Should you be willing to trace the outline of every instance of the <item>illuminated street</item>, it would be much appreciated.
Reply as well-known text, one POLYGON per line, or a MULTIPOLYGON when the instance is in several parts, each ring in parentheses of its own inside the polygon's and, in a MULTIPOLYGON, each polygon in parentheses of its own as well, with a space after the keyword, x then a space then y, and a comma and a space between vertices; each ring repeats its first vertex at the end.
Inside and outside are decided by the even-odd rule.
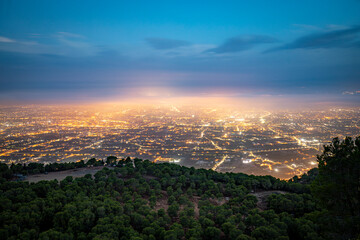
POLYGON ((103 159, 110 155, 124 158, 128 156, 141 158, 159 162, 170 162, 198 168, 206 168, 224 172, 243 172, 249 174, 264 175, 269 174, 282 178, 288 178, 294 175, 303 173, 316 165, 316 155, 322 149, 322 145, 327 143, 335 136, 343 137, 359 135, 360 109, 331 109, 324 111, 272 112, 246 112, 229 109, 210 107, 195 108, 182 106, 164 105, 108 105, 81 106, 51 106, 41 105, 1 107, 1 121, 0 129, 1 143, 0 160, 6 163, 26 163, 34 161, 45 163, 84 160, 91 158, 103 159))

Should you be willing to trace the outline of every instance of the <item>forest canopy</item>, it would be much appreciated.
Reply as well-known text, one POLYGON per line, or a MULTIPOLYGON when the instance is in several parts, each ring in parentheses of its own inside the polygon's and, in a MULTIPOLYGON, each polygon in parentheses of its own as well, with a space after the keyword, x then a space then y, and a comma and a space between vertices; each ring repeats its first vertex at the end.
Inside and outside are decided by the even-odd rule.
POLYGON ((256 176, 239 173, 221 173, 210 170, 190 168, 168 163, 155 163, 145 160, 128 158, 119 160, 111 155, 104 161, 92 159, 86 162, 44 165, 31 163, 27 165, 10 165, 0 164, 0 239, 40 239, 44 240, 91 239, 149 239, 169 240, 174 239, 276 239, 280 240, 293 239, 356 239, 360 233, 359 208, 360 158, 359 154, 360 138, 340 140, 335 138, 330 145, 324 147, 324 152, 318 156, 319 167, 301 176, 285 181, 269 176, 256 176), (31 183, 24 181, 13 181, 14 174, 29 174, 98 165, 107 165, 95 174, 77 178, 69 176, 60 182, 56 180, 31 183), (257 193, 269 193, 264 207, 260 207, 257 193))

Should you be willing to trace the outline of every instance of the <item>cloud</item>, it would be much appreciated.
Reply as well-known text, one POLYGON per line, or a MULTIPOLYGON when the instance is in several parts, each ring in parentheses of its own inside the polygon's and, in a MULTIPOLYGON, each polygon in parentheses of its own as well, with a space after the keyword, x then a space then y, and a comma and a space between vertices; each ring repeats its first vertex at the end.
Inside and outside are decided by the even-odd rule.
POLYGON ((155 49, 160 50, 164 50, 177 48, 179 47, 186 46, 190 45, 190 43, 186 41, 180 40, 171 39, 163 38, 147 38, 145 39, 148 44, 155 49))
POLYGON ((252 48, 256 45, 271 43, 273 43, 277 41, 277 40, 273 38, 268 36, 258 35, 250 35, 248 36, 243 36, 235 37, 227 39, 224 43, 219 46, 218 47, 206 50, 205 52, 222 53, 226 53, 244 51, 252 48))
POLYGON ((290 49, 317 49, 324 48, 322 49, 336 48, 360 47, 359 43, 360 39, 360 26, 356 26, 351 28, 331 30, 324 32, 310 34, 299 38, 292 42, 266 51, 267 52, 290 49))
POLYGON ((73 38, 85 38, 85 36, 78 34, 67 32, 58 32, 58 33, 60 37, 73 38))
POLYGON ((82 39, 85 39, 85 36, 78 34, 66 32, 58 32, 55 36, 56 39, 63 44, 69 47, 84 50, 86 53, 86 51, 94 53, 95 50, 92 45, 82 39))
POLYGON ((0 36, 0 42, 7 43, 12 43, 17 41, 10 39, 6 37, 0 36))
POLYGON ((16 39, 16 40, 0 36, 0 51, 13 52, 29 54, 39 54, 52 55, 71 56, 75 57, 86 56, 93 56, 97 54, 99 50, 99 48, 88 41, 86 41, 86 37, 81 35, 77 34, 62 32, 57 32, 57 33, 49 35, 36 34, 37 38, 37 41, 28 41, 16 39))

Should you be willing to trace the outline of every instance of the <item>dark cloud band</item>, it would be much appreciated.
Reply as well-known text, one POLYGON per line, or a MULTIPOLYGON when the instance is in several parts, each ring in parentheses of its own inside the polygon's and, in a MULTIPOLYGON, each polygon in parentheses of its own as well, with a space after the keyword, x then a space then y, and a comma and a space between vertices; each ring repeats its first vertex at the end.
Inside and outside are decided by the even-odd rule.
POLYGON ((301 37, 292 42, 266 51, 266 52, 270 52, 282 50, 293 49, 302 49, 335 48, 343 48, 356 47, 360 47, 360 26, 357 26, 344 29, 311 34, 301 37))
POLYGON ((215 48, 209 49, 204 52, 223 53, 227 53, 244 51, 252 48, 257 45, 263 44, 272 43, 276 42, 277 40, 273 38, 268 36, 258 35, 252 35, 248 36, 243 36, 235 37, 227 39, 224 43, 215 48))

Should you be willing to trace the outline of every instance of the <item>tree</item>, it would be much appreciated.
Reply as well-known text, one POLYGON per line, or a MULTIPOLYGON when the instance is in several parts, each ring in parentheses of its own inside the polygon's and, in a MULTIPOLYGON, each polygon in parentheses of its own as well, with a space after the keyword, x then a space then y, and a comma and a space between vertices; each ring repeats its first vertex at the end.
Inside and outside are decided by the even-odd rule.
POLYGON ((4 178, 9 179, 12 177, 12 172, 5 163, 0 163, 0 178, 4 178))
MULTIPOLYGON (((43 181, 35 183, 8 181, 0 177, 0 239, 97 239, 144 239, 148 240, 161 239, 234 239, 240 240, 271 239, 281 240, 296 239, 355 239, 359 231, 359 216, 349 212, 358 210, 357 199, 351 199, 355 205, 339 206, 328 205, 328 200, 323 203, 330 211, 321 208, 314 200, 314 196, 308 194, 309 184, 318 172, 312 171, 290 181, 285 181, 266 176, 250 176, 240 173, 218 173, 211 170, 188 168, 172 164, 159 164, 134 158, 135 168, 131 160, 123 167, 124 160, 114 169, 103 168, 94 175, 76 178, 69 176, 61 181, 43 181), (256 208, 257 197, 247 194, 246 184, 258 188, 290 190, 295 193, 268 196, 268 206, 271 210, 261 211, 256 208), (167 202, 170 205, 166 212, 163 208, 156 211, 155 205, 167 202), (230 200, 220 206, 214 195, 220 198, 227 196, 230 200), (126 174, 120 174, 125 168, 126 174), (343 211, 347 207, 353 210, 343 211)), ((340 188, 327 197, 338 198, 336 203, 344 205, 343 198, 356 196, 356 181, 348 186, 350 180, 357 180, 358 141, 343 146, 339 142, 336 149, 318 158, 324 162, 320 168, 322 174, 316 181, 313 192, 321 196, 321 190, 327 191, 330 186, 340 188), (332 179, 334 174, 331 167, 337 166, 336 178, 332 179), (335 164, 340 158, 340 167, 335 164), (349 168, 346 173, 344 165, 349 168)), ((41 165, 32 164, 29 168, 26 164, 8 166, 0 164, 0 174, 10 171, 10 173, 22 172, 27 173, 32 169, 41 169, 41 165)), ((59 171, 83 166, 83 163, 52 163, 44 166, 46 171, 59 171)), ((103 164, 103 161, 92 159, 91 165, 103 164)))
POLYGON ((94 158, 92 158, 88 160, 86 164, 88 166, 95 165, 97 160, 94 158))
POLYGON ((347 215, 351 216, 360 214, 360 146, 360 137, 357 137, 354 142, 349 136, 344 141, 340 141, 338 138, 334 138, 331 144, 324 147, 323 153, 318 157, 319 169, 319 175, 313 183, 312 186, 312 190, 314 194, 327 209, 341 215, 347 215))
POLYGON ((178 216, 179 206, 175 201, 174 203, 170 205, 167 211, 168 211, 168 215, 171 217, 173 217, 173 218, 178 216))
POLYGON ((117 157, 113 156, 108 156, 106 160, 106 164, 108 165, 115 164, 117 159, 117 157))
POLYGON ((221 232, 218 228, 214 227, 207 227, 204 232, 204 238, 207 239, 215 240, 220 239, 221 232))
POLYGON ((237 236, 236 240, 252 240, 254 239, 249 236, 244 234, 239 234, 241 235, 237 236))
POLYGON ((40 234, 39 239, 44 240, 68 240, 73 239, 71 235, 57 231, 53 229, 51 229, 47 231, 40 234))
POLYGON ((345 237, 349 239, 357 236, 360 231, 360 136, 353 140, 348 136, 342 141, 335 137, 330 145, 324 146, 324 150, 322 154, 318 156, 318 162, 319 174, 313 182, 311 186, 312 192, 318 199, 323 206, 329 210, 331 214, 335 215, 338 222, 336 231, 345 239, 345 237), (344 236, 345 231, 347 236, 344 236))
POLYGON ((265 226, 261 226, 257 228, 250 234, 257 239, 268 240, 272 240, 278 238, 280 234, 273 228, 265 226))
POLYGON ((178 239, 177 236, 176 232, 173 230, 169 230, 167 231, 166 232, 164 238, 164 240, 176 240, 178 239))

